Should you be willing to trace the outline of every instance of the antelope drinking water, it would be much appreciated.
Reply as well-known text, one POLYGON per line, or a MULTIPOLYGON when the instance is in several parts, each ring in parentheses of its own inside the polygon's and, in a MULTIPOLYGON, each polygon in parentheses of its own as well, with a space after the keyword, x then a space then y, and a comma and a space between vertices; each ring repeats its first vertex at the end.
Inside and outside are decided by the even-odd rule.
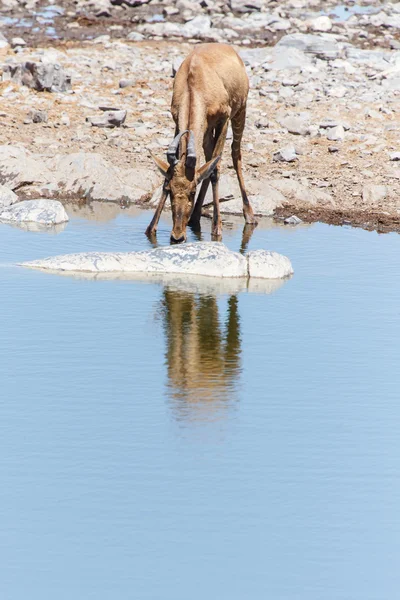
POLYGON ((243 212, 246 224, 256 225, 256 221, 245 188, 242 171, 241 143, 245 122, 249 83, 243 62, 233 48, 225 44, 211 43, 197 46, 184 61, 176 74, 174 84, 171 111, 176 126, 175 137, 167 151, 167 162, 159 158, 153 156, 157 166, 165 178, 161 197, 153 218, 146 232, 150 236, 156 232, 159 219, 168 195, 170 195, 173 220, 173 228, 171 234, 171 242, 178 243, 186 240, 186 228, 188 224, 199 228, 202 206, 210 181, 212 185, 213 197, 213 211, 212 234, 219 237, 222 233, 222 227, 219 204, 218 183, 220 172, 220 161, 226 138, 229 120, 232 125, 233 139, 231 148, 233 164, 238 178, 243 202, 243 212), (198 161, 203 149, 206 162, 198 168, 198 161), (196 186, 203 182, 196 203, 195 201, 196 186))

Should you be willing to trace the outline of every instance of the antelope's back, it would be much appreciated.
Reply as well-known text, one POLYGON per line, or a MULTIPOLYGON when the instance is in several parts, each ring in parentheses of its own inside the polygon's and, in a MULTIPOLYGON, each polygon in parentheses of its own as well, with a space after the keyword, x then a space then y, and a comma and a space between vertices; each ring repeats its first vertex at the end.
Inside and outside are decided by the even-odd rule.
POLYGON ((242 60, 234 49, 226 44, 210 43, 197 46, 183 62, 175 77, 172 105, 176 107, 180 104, 182 97, 188 94, 193 89, 197 94, 201 94, 207 107, 212 110, 213 106, 229 105, 234 114, 246 104, 249 87, 248 77, 242 60))

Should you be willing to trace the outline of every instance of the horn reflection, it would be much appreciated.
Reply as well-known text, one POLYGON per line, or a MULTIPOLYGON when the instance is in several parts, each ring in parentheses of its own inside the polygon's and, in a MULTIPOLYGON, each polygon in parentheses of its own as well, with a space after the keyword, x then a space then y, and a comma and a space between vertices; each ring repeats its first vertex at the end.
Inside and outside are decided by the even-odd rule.
POLYGON ((166 357, 169 389, 177 420, 211 421, 223 417, 233 401, 241 369, 241 346, 240 323, 237 294, 231 295, 227 303, 227 315, 223 322, 217 296, 174 291, 165 287, 163 292, 162 311, 167 344, 166 357))

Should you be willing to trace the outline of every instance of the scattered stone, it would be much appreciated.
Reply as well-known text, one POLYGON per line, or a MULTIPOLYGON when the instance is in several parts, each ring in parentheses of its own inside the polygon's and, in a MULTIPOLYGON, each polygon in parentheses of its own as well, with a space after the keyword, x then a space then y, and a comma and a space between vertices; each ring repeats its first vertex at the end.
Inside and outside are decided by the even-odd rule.
POLYGON ((298 160, 295 147, 293 146, 287 146, 273 153, 273 161, 278 162, 293 162, 298 160))
POLYGON ((333 36, 329 38, 328 34, 324 36, 313 35, 311 34, 296 33, 283 36, 276 46, 277 48, 290 47, 295 48, 307 54, 314 55, 325 60, 333 60, 338 58, 340 52, 338 43, 336 41, 333 36))
POLYGON ((13 81, 14 83, 21 84, 41 92, 43 91, 54 92, 65 92, 71 89, 71 77, 65 73, 61 65, 57 63, 52 63, 48 62, 44 63, 27 61, 27 62, 18 64, 16 63, 7 63, 3 65, 3 70, 2 81, 13 81))
POLYGON ((4 209, 9 207, 14 204, 18 202, 18 196, 9 188, 3 185, 0 185, 0 212, 4 209))
POLYGON ((144 40, 145 38, 145 36, 138 32, 134 31, 129 33, 127 39, 130 41, 136 42, 140 42, 144 40))
POLYGON ((297 135, 305 135, 309 134, 310 130, 310 125, 308 113, 307 115, 287 116, 279 120, 279 123, 289 131, 287 132, 297 135))
MULTIPOLYGON (((255 215, 257 216, 266 217, 272 216, 277 208, 281 206, 285 201, 285 197, 278 191, 267 184, 263 184, 263 195, 250 195, 249 198, 251 204, 255 215)), ((242 215, 243 213, 243 203, 241 198, 236 198, 220 204, 220 208, 221 214, 242 215)))
POLYGON ((363 201, 369 205, 379 204, 386 198, 387 194, 387 187, 384 185, 368 184, 364 185, 362 193, 363 201))
POLYGON ((288 225, 297 225, 302 223, 303 222, 300 218, 295 215, 293 215, 284 219, 284 223, 288 225))
POLYGON ((339 152, 339 148, 336 146, 328 146, 328 151, 331 153, 335 153, 339 152))
POLYGON ((329 130, 327 134, 327 139, 331 141, 343 141, 345 137, 345 131, 342 125, 337 126, 330 129, 329 130))
POLYGON ((110 128, 119 127, 125 122, 127 114, 127 110, 110 110, 105 112, 100 116, 90 116, 86 117, 86 121, 90 122, 93 127, 97 127, 110 128))
POLYGON ((68 221, 68 216, 62 204, 59 201, 38 199, 19 202, 0 212, 0 221, 14 223, 19 223, 32 222, 47 226, 54 225, 68 221))
POLYGON ((400 161, 400 152, 398 151, 394 152, 389 153, 390 162, 391 161, 400 161))
POLYGON ((275 279, 280 279, 288 277, 292 275, 294 271, 290 261, 287 257, 274 252, 263 250, 249 251, 247 255, 248 265, 248 269, 250 278, 275 279))
POLYGON ((318 32, 327 32, 331 30, 332 28, 332 22, 330 18, 326 16, 320 16, 310 21, 310 27, 313 31, 318 32))
POLYGON ((131 87, 134 85, 134 81, 131 79, 123 79, 119 81, 119 87, 123 89, 124 88, 131 87))
POLYGON ((33 123, 47 123, 48 121, 48 115, 47 111, 43 110, 39 110, 33 109, 30 113, 30 118, 33 123))
POLYGON ((20 37, 14 37, 13 39, 12 37, 11 44, 12 48, 23 47, 24 47, 27 45, 24 39, 20 37))

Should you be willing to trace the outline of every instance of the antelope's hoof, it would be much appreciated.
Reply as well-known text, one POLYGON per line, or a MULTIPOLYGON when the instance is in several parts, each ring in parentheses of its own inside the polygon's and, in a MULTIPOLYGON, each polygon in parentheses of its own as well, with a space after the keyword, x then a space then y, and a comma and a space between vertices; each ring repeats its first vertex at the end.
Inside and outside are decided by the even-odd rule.
POLYGON ((217 238, 221 239, 222 237, 222 225, 218 225, 214 227, 213 226, 211 233, 213 237, 213 238, 217 238))
POLYGON ((152 238, 150 237, 154 237, 156 235, 157 229, 150 226, 146 229, 145 234, 146 236, 152 238))

